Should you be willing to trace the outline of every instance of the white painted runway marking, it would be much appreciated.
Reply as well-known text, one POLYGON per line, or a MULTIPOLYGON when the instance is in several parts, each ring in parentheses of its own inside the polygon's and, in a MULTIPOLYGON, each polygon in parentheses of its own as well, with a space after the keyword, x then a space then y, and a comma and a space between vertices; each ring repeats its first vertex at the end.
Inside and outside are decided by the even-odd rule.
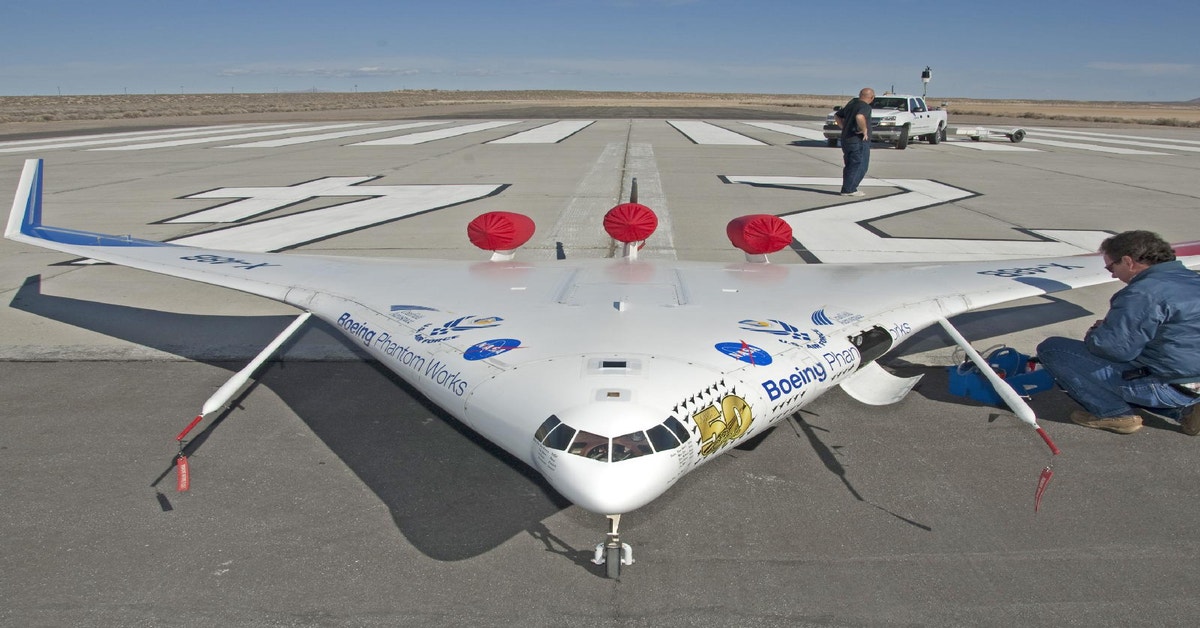
MULTIPOLYGON (((1191 146, 1164 145, 1163 141, 1152 138, 1144 138, 1154 141, 1141 141, 1134 139, 1121 139, 1122 136, 1093 134, 1083 137, 1077 135, 1039 130, 1035 132, 1035 138, 1049 137, 1075 140, 1084 139, 1091 141, 1128 146, 1136 146, 1190 152, 1200 152, 1200 145, 1191 146)), ((1162 153, 1150 153, 1154 154, 1164 154, 1162 153)))
POLYGON ((269 128, 280 129, 301 126, 297 124, 274 124, 253 126, 233 125, 214 127, 197 127, 181 130, 162 130, 147 132, 108 134, 97 136, 79 136, 81 139, 61 138, 54 140, 47 140, 55 143, 31 147, 26 146, 7 148, 0 148, 0 153, 6 153, 30 150, 43 150, 114 144, 133 141, 156 140, 166 138, 203 136, 227 133, 236 128, 251 128, 262 129, 269 128), (132 134, 140 137, 131 138, 132 134))
POLYGON ((625 179, 636 178, 638 187, 638 203, 651 208, 658 217, 658 225, 655 231, 647 241, 644 249, 639 252, 639 256, 648 259, 663 259, 674 260, 678 258, 674 243, 672 219, 667 200, 662 188, 660 176, 652 145, 648 143, 634 143, 630 147, 626 162, 625 179))
POLYGON ((735 145, 762 146, 766 144, 750 137, 701 121, 680 121, 668 120, 667 122, 695 143, 701 145, 735 145))
POLYGON ((1032 138, 1027 136, 1024 141, 1030 143, 1066 148, 1125 155, 1169 155, 1169 153, 1156 152, 1103 146, 1093 144, 1089 144, 1032 138))
MULTIPOLYGON (((1109 233, 1093 231, 1031 231, 1048 237, 1063 236, 1049 242, 1033 241, 978 240, 927 238, 887 238, 864 226, 871 221, 895 214, 950 202, 976 195, 971 192, 929 180, 867 178, 860 187, 890 187, 905 190, 904 194, 836 205, 781 216, 803 240, 796 240, 823 263, 869 263, 974 260, 1062 256, 1094 252, 1109 233)), ((769 176, 725 176, 728 182, 762 185, 834 188, 841 185, 841 178, 769 176)))
POLYGON ((822 131, 805 128, 789 124, 770 122, 743 122, 743 124, 755 127, 778 132, 809 140, 826 141, 822 131))
POLYGON ((594 120, 585 120, 571 121, 559 121, 509 136, 488 142, 488 144, 553 144, 561 141, 594 123, 594 120))
POLYGON ((639 254, 643 257, 657 259, 676 259, 671 217, 652 146, 647 143, 633 143, 626 152, 623 144, 614 142, 607 144, 588 173, 577 186, 568 205, 537 247, 529 247, 520 254, 523 259, 556 259, 560 243, 566 257, 602 257, 612 254, 613 240, 604 230, 602 223, 604 214, 616 204, 627 202, 629 191, 623 184, 636 177, 638 188, 638 202, 651 208, 658 218, 658 227, 639 254), (615 185, 614 176, 618 177, 622 183, 615 185))
POLYGON ((570 201, 554 225, 541 240, 539 247, 529 247, 521 253, 522 258, 527 256, 533 259, 556 259, 560 243, 566 257, 602 257, 608 254, 611 239, 602 227, 602 217, 615 203, 614 195, 618 189, 613 180, 614 173, 620 173, 625 152, 623 143, 612 142, 606 145, 588 173, 578 183, 570 201))
MULTIPOLYGON (((1088 131, 1080 131, 1068 129, 1052 128, 1044 128, 1042 129, 1034 129, 1033 132, 1041 133, 1045 132, 1075 136, 1089 136, 1118 138, 1124 140, 1145 140, 1160 143, 1166 143, 1170 144, 1175 143, 1200 146, 1200 141, 1194 140, 1177 139, 1166 137, 1144 136, 1103 133, 1088 131)), ((1163 148, 1169 148, 1168 145, 1163 148)))
POLYGON ((240 139, 286 134, 298 132, 309 132, 329 129, 362 126, 370 123, 356 122, 354 123, 342 123, 323 125, 298 129, 293 128, 241 133, 214 137, 197 138, 129 145, 125 146, 88 149, 92 151, 131 151, 175 147, 240 139))
POLYGON ((362 129, 358 129, 313 135, 307 135, 273 140, 269 140, 225 146, 221 148, 273 148, 305 143, 380 133, 445 124, 445 122, 435 121, 422 121, 362 129))
POLYGON ((302 183, 294 186, 225 188, 199 193, 183 197, 191 199, 221 199, 236 198, 241 200, 165 221, 169 223, 229 223, 241 221, 276 209, 319 197, 334 197, 343 196, 358 197, 379 195, 375 187, 354 187, 378 177, 369 176, 355 177, 329 177, 302 183))
MULTIPOLYGON (((256 252, 276 251, 329 238, 341 234, 393 221, 411 215, 474 200, 491 195, 504 188, 504 184, 462 185, 429 185, 357 186, 347 182, 362 181, 362 177, 341 178, 342 188, 326 186, 320 196, 370 196, 374 197, 330 207, 270 219, 173 240, 173 244, 256 252)), ((276 208, 297 202, 285 192, 294 192, 303 186, 281 188, 231 188, 204 193, 203 198, 244 198, 247 192, 272 196, 271 190, 283 190, 283 195, 275 198, 276 208)), ((251 202, 257 211, 262 204, 251 202)))
POLYGON ((405 135, 396 137, 351 144, 353 146, 379 146, 402 145, 413 145, 463 135, 470 133, 521 123, 521 119, 513 121, 495 121, 479 123, 462 126, 405 135))
POLYGON ((248 126, 243 124, 167 129, 157 129, 153 130, 83 135, 7 141, 0 142, 0 147, 20 146, 93 140, 98 139, 110 139, 114 142, 124 141, 131 138, 168 133, 182 133, 221 132, 231 129, 248 126))
POLYGON ((1044 152, 1037 149, 1017 146, 1007 140, 990 142, 986 140, 977 141, 967 140, 948 140, 944 143, 951 146, 966 148, 983 151, 1014 152, 1044 152))

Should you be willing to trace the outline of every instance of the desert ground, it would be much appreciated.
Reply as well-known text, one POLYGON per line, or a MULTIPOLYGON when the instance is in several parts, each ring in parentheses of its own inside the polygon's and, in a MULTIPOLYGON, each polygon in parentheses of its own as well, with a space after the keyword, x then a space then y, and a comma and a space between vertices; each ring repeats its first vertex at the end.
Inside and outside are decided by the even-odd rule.
MULTIPOLYGON (((784 117, 822 115, 833 107, 844 103, 848 95, 726 94, 644 92, 401 90, 388 92, 332 93, 328 92, 217 94, 85 95, 16 96, 0 97, 0 136, 117 126, 127 127, 270 120, 291 121, 327 118, 333 113, 343 119, 390 119, 437 116, 467 116, 537 107, 587 108, 589 116, 601 115, 607 108, 617 117, 629 117, 631 110, 652 112, 656 109, 709 108, 742 109, 784 117)), ((1096 125, 1121 125, 1200 126, 1200 103, 1156 103, 1012 100, 985 100, 928 96, 933 106, 944 106, 959 123, 1020 125, 1033 120, 1096 125)))

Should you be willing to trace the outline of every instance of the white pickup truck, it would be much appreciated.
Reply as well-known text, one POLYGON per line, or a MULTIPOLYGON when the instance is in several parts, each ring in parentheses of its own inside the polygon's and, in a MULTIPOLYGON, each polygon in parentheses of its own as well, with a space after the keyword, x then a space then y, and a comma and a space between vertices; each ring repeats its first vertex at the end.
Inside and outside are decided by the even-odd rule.
MULTIPOLYGON (((892 143, 898 149, 905 149, 912 139, 921 139, 935 145, 946 138, 947 112, 940 109, 932 109, 927 106, 923 97, 905 95, 888 94, 876 97, 871 104, 872 112, 870 137, 872 141, 880 141, 892 143)), ((836 110, 828 115, 822 132, 830 147, 837 147, 842 128, 837 126, 835 119, 836 110)))

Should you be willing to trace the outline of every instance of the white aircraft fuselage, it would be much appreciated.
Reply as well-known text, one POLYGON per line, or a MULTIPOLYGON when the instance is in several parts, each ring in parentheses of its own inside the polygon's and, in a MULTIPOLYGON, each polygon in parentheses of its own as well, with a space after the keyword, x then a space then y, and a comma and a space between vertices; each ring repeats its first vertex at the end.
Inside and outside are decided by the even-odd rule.
POLYGON ((887 348, 914 329, 905 318, 887 319, 891 332, 860 314, 830 311, 841 319, 790 321, 756 318, 768 312, 733 284, 724 289, 713 277, 758 281, 765 287, 805 268, 750 264, 712 265, 618 259, 541 262, 487 262, 467 264, 467 276, 486 276, 486 284, 465 288, 489 310, 448 312, 404 302, 404 290, 397 290, 389 308, 371 307, 355 299, 326 294, 287 300, 325 320, 453 416, 535 469, 563 496, 583 508, 601 514, 626 513, 653 501, 685 474, 790 415, 864 366, 859 348, 850 339, 876 327, 874 342, 887 348), (713 325, 713 309, 729 311, 727 318, 713 325))

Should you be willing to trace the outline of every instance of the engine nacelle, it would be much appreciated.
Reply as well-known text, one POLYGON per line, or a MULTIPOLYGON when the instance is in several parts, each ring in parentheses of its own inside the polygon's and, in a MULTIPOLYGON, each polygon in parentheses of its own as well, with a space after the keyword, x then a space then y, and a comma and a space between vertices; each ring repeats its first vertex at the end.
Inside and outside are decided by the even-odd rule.
POLYGON ((631 259, 635 259, 637 253, 657 227, 658 221, 656 214, 649 207, 633 202, 616 205, 606 213, 603 222, 606 232, 614 239, 625 244, 624 256, 631 259))
POLYGON ((756 214, 738 217, 730 221, 727 226, 727 234, 733 246, 745 252, 748 260, 766 263, 766 254, 777 252, 791 244, 793 238, 791 226, 778 216, 767 214, 756 214))
POLYGON ((532 219, 522 214, 510 212, 493 211, 479 215, 467 225, 467 234, 472 244, 481 249, 493 252, 492 261, 500 261, 512 259, 516 249, 528 242, 535 230, 535 225, 532 219))

